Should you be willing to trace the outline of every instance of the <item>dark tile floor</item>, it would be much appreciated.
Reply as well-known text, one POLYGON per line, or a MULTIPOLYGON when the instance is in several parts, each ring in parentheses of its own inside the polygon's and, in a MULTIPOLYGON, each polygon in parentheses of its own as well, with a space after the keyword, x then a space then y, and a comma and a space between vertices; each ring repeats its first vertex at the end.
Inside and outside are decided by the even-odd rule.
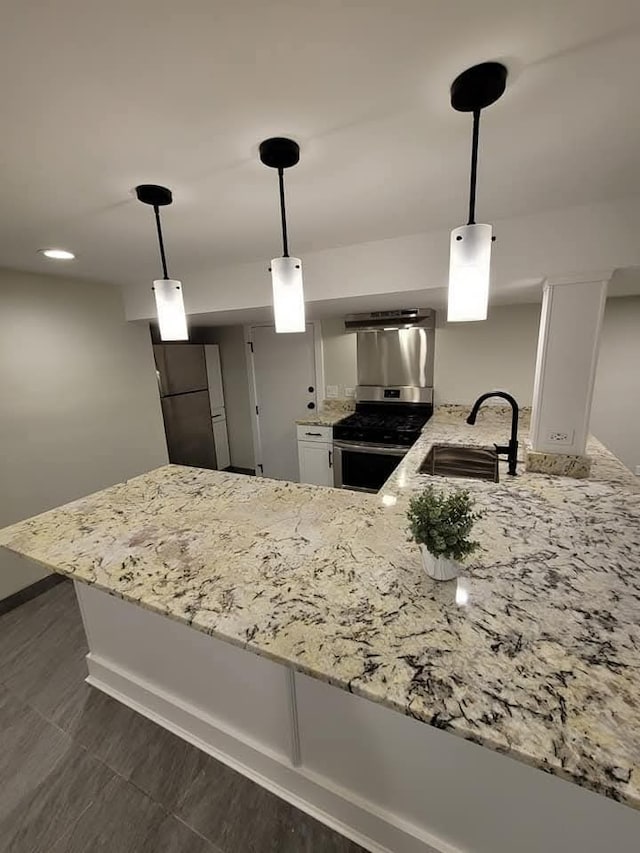
POLYGON ((364 853, 361 848, 170 733, 84 683, 86 641, 72 585, 65 582, 0 617, 0 852, 5 853, 190 853, 364 853))

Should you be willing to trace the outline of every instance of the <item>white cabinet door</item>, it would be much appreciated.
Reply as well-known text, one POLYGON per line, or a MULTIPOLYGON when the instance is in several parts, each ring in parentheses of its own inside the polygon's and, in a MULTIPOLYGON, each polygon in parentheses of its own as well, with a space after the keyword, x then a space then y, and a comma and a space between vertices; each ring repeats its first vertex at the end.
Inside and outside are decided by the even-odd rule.
POLYGON ((216 456, 217 470, 223 470, 231 465, 228 437, 226 419, 223 415, 217 415, 212 418, 212 424, 216 456))
POLYGON ((209 392, 211 409, 213 414, 217 410, 222 409, 225 407, 221 367, 219 345, 205 345, 205 354, 209 392))
POLYGON ((327 486, 333 486, 333 458, 332 445, 314 441, 298 441, 298 447, 300 478, 299 482, 327 486))

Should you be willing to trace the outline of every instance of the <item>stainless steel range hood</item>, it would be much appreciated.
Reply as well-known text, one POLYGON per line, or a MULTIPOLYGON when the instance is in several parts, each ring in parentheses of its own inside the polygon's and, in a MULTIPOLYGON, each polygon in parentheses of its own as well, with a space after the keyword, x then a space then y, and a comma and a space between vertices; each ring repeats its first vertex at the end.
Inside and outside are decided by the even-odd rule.
POLYGON ((353 314, 345 316, 345 331, 381 331, 414 328, 426 328, 433 329, 435 325, 435 310, 426 308, 414 308, 353 314))
POLYGON ((357 332, 357 381, 356 402, 413 403, 433 403, 434 350, 435 342, 435 312, 431 309, 401 309, 396 311, 372 312, 365 314, 348 315, 345 319, 345 329, 357 332))

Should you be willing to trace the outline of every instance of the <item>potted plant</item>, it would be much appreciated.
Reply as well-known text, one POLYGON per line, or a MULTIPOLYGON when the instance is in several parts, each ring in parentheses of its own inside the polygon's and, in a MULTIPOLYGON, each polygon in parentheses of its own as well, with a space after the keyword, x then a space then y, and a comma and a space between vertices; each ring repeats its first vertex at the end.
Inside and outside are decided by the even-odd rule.
POLYGON ((471 531, 476 520, 481 517, 479 513, 473 512, 473 503, 467 490, 457 489, 452 492, 437 492, 432 485, 410 500, 408 514, 411 537, 420 547, 424 569, 429 576, 438 580, 448 580, 457 576, 461 567, 460 561, 479 547, 479 543, 469 538, 471 531))

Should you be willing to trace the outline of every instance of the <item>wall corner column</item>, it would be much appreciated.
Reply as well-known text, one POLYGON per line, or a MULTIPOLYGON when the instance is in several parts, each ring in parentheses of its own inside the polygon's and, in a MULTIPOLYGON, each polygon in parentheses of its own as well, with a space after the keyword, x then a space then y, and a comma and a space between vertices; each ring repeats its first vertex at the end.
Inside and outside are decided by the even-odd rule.
MULTIPOLYGON (((530 438, 533 454, 556 454, 572 457, 584 456, 588 433, 601 329, 608 284, 613 271, 608 270, 595 273, 545 281, 536 362, 530 438)), ((574 476, 588 476, 588 471, 574 476)), ((536 470, 529 463, 529 470, 536 470)))

